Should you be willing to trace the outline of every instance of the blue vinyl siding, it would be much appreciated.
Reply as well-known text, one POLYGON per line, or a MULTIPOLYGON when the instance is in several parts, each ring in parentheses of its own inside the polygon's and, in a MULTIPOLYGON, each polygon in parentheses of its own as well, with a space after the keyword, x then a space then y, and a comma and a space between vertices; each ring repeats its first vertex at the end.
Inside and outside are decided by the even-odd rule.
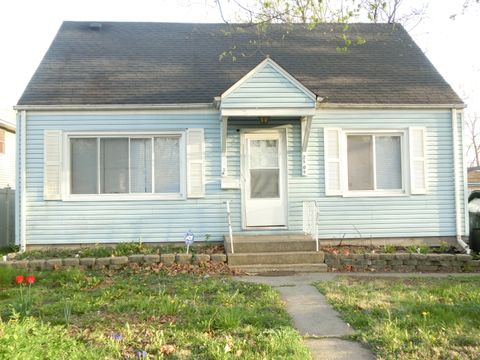
MULTIPOLYGON (((323 170, 323 126, 362 129, 386 129, 405 128, 411 126, 425 126, 427 133, 426 147, 428 178, 428 194, 394 197, 362 197, 358 198, 324 197, 324 175, 319 176, 321 193, 318 199, 321 207, 320 224, 320 236, 324 238, 359 237, 392 237, 437 236, 455 236, 455 212, 452 124, 450 111, 431 110, 349 111, 345 110, 331 111, 323 110, 315 118, 309 153, 318 153, 320 166, 323 170)), ((464 206, 463 185, 459 192, 461 208, 464 206)), ((461 132, 459 132, 459 143, 458 156, 461 156, 461 132)), ((464 224, 464 215, 462 212, 462 233, 465 233, 464 224)), ((461 159, 459 163, 461 172, 461 159)))
POLYGON ((227 231, 225 206, 222 202, 231 194, 220 192, 220 137, 219 117, 217 113, 195 114, 187 112, 185 114, 152 112, 132 115, 118 113, 78 115, 66 114, 51 115, 29 114, 27 122, 27 140, 28 144, 27 157, 27 240, 29 244, 82 243, 94 243, 142 240, 146 242, 169 241, 183 241, 183 235, 188 230, 192 230, 199 240, 203 240, 206 233, 210 234, 212 240, 220 240, 227 231), (201 199, 175 200, 121 201, 43 201, 43 133, 45 129, 71 131, 150 131, 173 130, 200 127, 205 128, 206 176, 206 197, 201 199))
MULTIPOLYGON (((219 241, 228 232, 224 200, 231 200, 234 232, 241 232, 241 190, 220 190, 220 129, 219 114, 214 111, 199 113, 193 111, 179 112, 144 111, 139 113, 119 112, 95 113, 27 113, 27 232, 27 244, 62 244, 116 242, 141 240, 147 242, 182 241, 186 230, 192 230, 200 241, 209 233, 212 240, 219 241), (148 131, 173 130, 200 127, 205 128, 206 178, 206 197, 201 199, 132 201, 43 201, 43 133, 45 129, 69 131, 148 131)), ((267 234, 286 232, 297 233, 302 231, 302 205, 304 200, 318 200, 320 205, 320 237, 325 238, 385 237, 455 236, 454 186, 453 169, 451 112, 438 110, 334 110, 320 109, 314 118, 308 150, 309 176, 301 176, 301 140, 299 119, 272 119, 267 126, 287 126, 288 192, 288 230, 271 230, 248 232, 267 234), (323 127, 335 127, 371 129, 407 128, 409 126, 425 126, 427 130, 427 149, 429 194, 395 197, 325 197, 324 186, 323 127)), ((240 177, 240 130, 247 127, 261 127, 257 119, 229 119, 227 150, 229 176, 240 177)), ((461 133, 459 133, 459 149, 457 155, 461 156, 461 133)), ((459 195, 464 208, 463 186, 459 195)), ((462 226, 466 222, 462 216, 462 226)))
POLYGON ((222 108, 288 108, 292 107, 311 108, 315 106, 315 101, 306 94, 269 64, 268 64, 254 74, 244 82, 235 90, 222 100, 222 108))

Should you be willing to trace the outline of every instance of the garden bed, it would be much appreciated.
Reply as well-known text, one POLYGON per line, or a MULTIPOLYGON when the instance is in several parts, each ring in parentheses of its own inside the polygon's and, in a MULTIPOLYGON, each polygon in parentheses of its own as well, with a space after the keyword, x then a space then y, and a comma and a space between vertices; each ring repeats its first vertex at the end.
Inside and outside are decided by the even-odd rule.
MULTIPOLYGON (((121 243, 109 246, 105 245, 95 245, 78 248, 58 248, 54 247, 40 250, 30 250, 23 253, 19 253, 15 255, 15 260, 55 259, 60 258, 96 258, 118 256, 143 255, 157 255, 171 253, 185 253, 187 248, 183 245, 173 245, 169 244, 161 245, 151 245, 140 242, 130 242, 128 243, 121 243)), ((225 252, 223 244, 195 244, 189 248, 189 252, 193 254, 222 254, 225 252)))

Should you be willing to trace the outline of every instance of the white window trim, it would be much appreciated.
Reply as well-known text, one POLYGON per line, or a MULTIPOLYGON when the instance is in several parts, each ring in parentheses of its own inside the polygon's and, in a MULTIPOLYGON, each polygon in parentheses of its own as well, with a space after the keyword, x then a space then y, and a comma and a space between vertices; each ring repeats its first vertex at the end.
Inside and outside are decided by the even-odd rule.
MULTIPOLYGON (((63 149, 63 155, 65 160, 62 167, 63 176, 62 177, 63 201, 124 201, 147 200, 184 200, 187 198, 186 159, 187 154, 186 147, 186 130, 169 130, 167 131, 143 132, 132 132, 128 131, 116 132, 65 132, 63 139, 64 144, 63 149), (179 146, 180 150, 180 192, 171 194, 167 193, 135 193, 113 194, 71 194, 70 167, 71 160, 70 157, 70 138, 117 138, 121 137, 132 138, 147 138, 156 136, 179 136, 180 140, 179 146)), ((129 152, 128 160, 130 169, 130 154, 129 152)), ((152 164, 154 159, 152 156, 152 164)), ((98 150, 97 154, 101 153, 98 150)))
MULTIPOLYGON (((342 129, 340 138, 341 142, 340 148, 341 150, 341 157, 342 171, 344 178, 342 182, 342 197, 402 197, 410 195, 409 183, 408 179, 410 178, 409 174, 408 129, 387 129, 383 130, 357 129, 342 129), (385 135, 400 136, 401 142, 401 153, 402 189, 380 190, 356 190, 352 191, 348 189, 348 172, 347 137, 349 135, 369 135, 373 136, 378 135, 385 135)), ((375 174, 375 159, 376 155, 374 150, 373 155, 373 170, 375 174)), ((374 176, 374 187, 376 187, 376 176, 374 176)))

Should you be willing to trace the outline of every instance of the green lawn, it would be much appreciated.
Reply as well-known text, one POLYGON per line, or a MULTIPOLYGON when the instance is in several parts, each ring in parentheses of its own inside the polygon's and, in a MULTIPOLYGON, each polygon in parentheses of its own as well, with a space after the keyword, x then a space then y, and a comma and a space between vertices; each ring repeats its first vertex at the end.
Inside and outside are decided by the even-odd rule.
POLYGON ((226 277, 218 276, 158 273, 128 269, 117 273, 87 272, 81 270, 36 272, 37 280, 30 288, 31 306, 28 300, 28 286, 14 284, 13 279, 16 274, 29 275, 24 272, 0 267, 0 359, 122 359, 126 358, 177 359, 310 359, 309 352, 292 326, 277 293, 270 287, 233 281, 226 277))
POLYGON ((343 277, 330 282, 320 282, 315 285, 326 296, 328 300, 357 331, 354 338, 368 344, 381 359, 480 359, 480 277, 471 277, 460 277, 436 278, 401 278, 343 277))

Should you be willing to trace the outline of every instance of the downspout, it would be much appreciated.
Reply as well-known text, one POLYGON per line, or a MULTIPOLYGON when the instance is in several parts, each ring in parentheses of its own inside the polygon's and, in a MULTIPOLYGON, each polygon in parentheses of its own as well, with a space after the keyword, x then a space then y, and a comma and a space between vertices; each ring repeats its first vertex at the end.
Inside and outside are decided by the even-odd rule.
POLYGON ((26 112, 24 109, 21 113, 21 121, 20 160, 21 158, 20 165, 20 186, 21 184, 20 191, 20 252, 26 252, 26 129, 27 131, 26 122, 26 112))
MULTIPOLYGON (((457 112, 456 108, 452 108, 451 113, 452 119, 453 149, 454 171, 454 182, 455 204, 456 239, 458 244, 464 249, 467 254, 470 254, 471 251, 468 245, 463 241, 462 236, 461 213, 460 198, 459 194, 460 190, 459 169, 459 164, 457 152, 458 148, 458 135, 457 112)), ((461 156, 464 156, 463 152, 461 156)))

